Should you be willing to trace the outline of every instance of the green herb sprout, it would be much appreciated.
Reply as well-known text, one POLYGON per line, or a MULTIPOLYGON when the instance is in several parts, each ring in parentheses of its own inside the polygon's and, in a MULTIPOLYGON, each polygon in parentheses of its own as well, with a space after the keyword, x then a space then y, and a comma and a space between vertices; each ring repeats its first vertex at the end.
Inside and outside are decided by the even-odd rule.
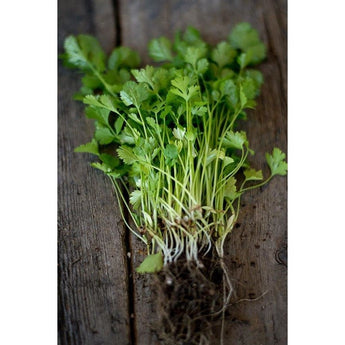
POLYGON ((100 159, 91 165, 104 172, 112 181, 127 227, 147 245, 148 256, 136 271, 142 273, 160 271, 163 266, 175 261, 182 256, 199 264, 201 256, 215 248, 220 259, 224 256, 224 242, 239 217, 241 195, 249 190, 264 185, 275 175, 286 175, 287 167, 284 153, 274 147, 272 154, 265 154, 271 174, 264 178, 261 170, 255 170, 248 161, 248 155, 254 155, 245 132, 237 128, 238 120, 246 118, 245 109, 253 109, 263 81, 263 75, 252 67, 263 61, 266 55, 266 50, 257 33, 248 23, 240 23, 232 30, 227 41, 223 41, 213 47, 204 42, 196 29, 189 27, 183 34, 178 31, 173 42, 164 37, 152 40, 149 44, 149 53, 156 65, 139 69, 140 59, 136 52, 126 47, 116 47, 107 58, 96 38, 86 35, 70 36, 65 39, 64 63, 83 72, 81 91, 75 97, 86 104, 86 117, 96 120, 94 138, 88 143, 80 146, 74 151, 92 153, 100 159), (125 220, 125 207, 131 220, 125 220))

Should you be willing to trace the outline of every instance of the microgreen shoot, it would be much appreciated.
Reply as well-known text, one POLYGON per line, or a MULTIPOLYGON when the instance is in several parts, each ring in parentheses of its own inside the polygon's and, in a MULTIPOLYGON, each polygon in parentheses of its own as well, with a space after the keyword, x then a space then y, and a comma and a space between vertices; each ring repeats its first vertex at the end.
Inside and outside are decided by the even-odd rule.
POLYGON ((129 229, 147 245, 148 256, 136 271, 140 273, 159 271, 163 266, 175 261, 183 254, 188 261, 199 263, 200 257, 215 248, 220 258, 224 257, 224 241, 238 219, 240 208, 240 199, 244 192, 263 185, 276 175, 286 175, 287 167, 284 153, 274 147, 272 154, 266 153, 266 160, 271 172, 265 180, 261 170, 256 170, 249 164, 248 155, 253 154, 245 132, 237 128, 239 120, 246 117, 246 109, 255 108, 255 99, 259 94, 263 79, 261 72, 252 68, 265 59, 266 50, 257 33, 248 23, 241 23, 232 30, 227 41, 223 41, 213 47, 204 42, 196 29, 189 27, 184 34, 177 33, 173 42, 164 37, 153 39, 149 44, 149 53, 152 59, 160 64, 139 69, 140 59, 136 52, 126 47, 115 48, 108 58, 95 38, 85 35, 66 37, 63 59, 67 66, 79 69, 83 73, 82 86, 75 98, 83 101, 86 106, 86 116, 95 120, 95 133, 91 141, 76 148, 75 152, 88 152, 99 158, 92 166, 102 171, 111 179, 119 204, 126 208, 133 226, 124 218, 129 229), (129 202, 125 196, 124 190, 129 192, 129 202))

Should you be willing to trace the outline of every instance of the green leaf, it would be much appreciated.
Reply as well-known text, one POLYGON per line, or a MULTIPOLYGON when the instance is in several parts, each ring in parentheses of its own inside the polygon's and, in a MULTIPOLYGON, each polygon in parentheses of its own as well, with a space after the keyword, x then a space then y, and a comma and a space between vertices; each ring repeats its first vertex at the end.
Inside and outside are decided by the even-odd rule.
POLYGON ((127 173, 128 173, 128 166, 124 166, 118 167, 116 164, 117 164, 119 160, 117 158, 110 156, 117 161, 116 162, 115 164, 115 161, 111 161, 110 158, 111 157, 107 158, 103 155, 103 159, 108 162, 106 163, 95 162, 91 164, 92 167, 102 171, 103 172, 110 177, 117 179, 127 173))
POLYGON ((189 87, 188 86, 190 82, 191 81, 189 77, 185 76, 179 76, 171 81, 171 84, 176 87, 175 88, 171 88, 170 91, 172 93, 183 98, 187 102, 194 96, 196 95, 199 89, 199 86, 195 85, 193 85, 189 87))
POLYGON ((134 191, 130 193, 130 199, 129 197, 130 202, 132 205, 134 209, 138 210, 140 208, 141 204, 142 194, 141 190, 134 190, 134 191))
POLYGON ((140 58, 137 52, 134 51, 127 47, 125 47, 121 46, 114 49, 109 57, 108 62, 108 68, 112 70, 116 70, 122 67, 129 68, 135 68, 140 65, 140 58))
POLYGON ((122 88, 123 83, 130 80, 131 79, 131 75, 129 71, 128 70, 124 68, 120 68, 119 70, 108 70, 103 76, 103 78, 108 85, 109 86, 107 87, 111 89, 113 93, 118 93, 122 88))
POLYGON ((163 267, 163 257, 161 253, 157 253, 157 254, 148 255, 136 270, 139 273, 143 273, 141 274, 148 273, 152 273, 159 272, 163 267))
POLYGON ((95 162, 91 163, 91 165, 92 167, 97 169, 100 170, 106 174, 111 173, 111 168, 106 164, 105 164, 98 162, 95 162))
POLYGON ((97 76, 96 76, 92 74, 87 74, 82 78, 82 82, 83 86, 92 90, 94 90, 98 88, 102 88, 103 87, 102 83, 97 76))
POLYGON ((242 149, 244 144, 248 144, 248 143, 245 131, 238 132, 228 131, 230 132, 227 132, 224 138, 222 145, 225 148, 231 148, 238 149, 242 149))
POLYGON ((141 121, 136 113, 132 113, 128 114, 129 118, 133 120, 135 122, 142 126, 143 124, 143 122, 141 121))
POLYGON ((102 49, 98 41, 94 37, 87 35, 78 35, 77 37, 73 36, 70 36, 65 39, 64 43, 65 53, 66 51, 65 58, 68 63, 75 67, 80 68, 84 70, 91 70, 93 68, 101 73, 105 68, 105 54, 102 49))
POLYGON ((224 167, 225 167, 234 162, 234 159, 231 157, 226 156, 224 159, 224 167))
POLYGON ((110 143, 115 139, 114 135, 110 130, 109 128, 105 127, 98 127, 96 130, 94 135, 96 140, 102 145, 106 145, 110 143))
POLYGON ((133 152, 132 148, 128 147, 129 146, 121 145, 117 150, 117 152, 119 156, 126 164, 130 165, 138 161, 138 159, 136 155, 133 152))
POLYGON ((116 103, 114 98, 112 96, 104 94, 99 97, 99 99, 102 105, 107 109, 111 110, 111 111, 115 112, 117 111, 116 107, 116 103))
POLYGON ((181 92, 186 94, 187 92, 188 87, 191 80, 190 79, 188 76, 179 76, 177 77, 171 81, 171 84, 181 91, 181 92))
POLYGON ((207 59, 205 58, 200 59, 197 63, 197 65, 196 69, 198 73, 198 74, 202 75, 205 74, 208 69, 209 65, 209 63, 207 59))
POLYGON ((207 115, 207 108, 204 106, 194 106, 191 111, 193 115, 204 116, 205 116, 206 113, 207 115))
POLYGON ((164 155, 166 158, 166 164, 169 166, 171 166, 175 164, 177 160, 178 156, 178 148, 173 144, 169 144, 165 147, 164 151, 164 155))
POLYGON ((153 80, 155 88, 155 90, 153 91, 157 92, 163 89, 165 89, 169 86, 172 75, 171 74, 171 70, 168 70, 164 68, 156 68, 154 73, 153 80))
POLYGON ((124 118, 121 116, 119 116, 116 120, 114 124, 114 126, 116 134, 119 134, 121 132, 124 121, 124 118))
POLYGON ((131 129, 127 126, 125 126, 119 136, 120 142, 123 144, 128 144, 132 145, 136 142, 140 135, 139 131, 136 129, 131 129))
POLYGON ((256 81, 253 79, 249 77, 247 77, 242 81, 241 86, 242 90, 247 99, 252 100, 253 100, 258 96, 260 89, 256 81))
POLYGON ((257 45, 249 47, 247 50, 247 54, 249 54, 251 58, 251 64, 257 64, 264 60, 266 56, 266 48, 264 44, 262 43, 258 43, 257 45))
POLYGON ((247 53, 242 53, 238 56, 237 61, 238 63, 241 68, 242 69, 243 69, 248 65, 250 64, 251 60, 251 54, 247 53))
POLYGON ((108 125, 108 120, 110 111, 107 109, 102 108, 94 106, 88 106, 85 111, 86 117, 97 120, 100 124, 105 125, 105 126, 108 125))
POLYGON ((133 81, 128 81, 123 85, 123 89, 120 93, 120 95, 121 99, 126 106, 135 105, 138 109, 141 105, 143 101, 144 102, 149 96, 149 92, 148 91, 143 84, 138 84, 133 81))
POLYGON ((284 160, 286 156, 279 148, 274 148, 272 154, 266 153, 266 160, 270 168, 272 176, 276 175, 280 175, 285 176, 287 173, 287 164, 284 160))
POLYGON ((131 97, 124 90, 123 89, 120 93, 120 95, 121 99, 126 106, 129 106, 133 104, 133 101, 131 97))
POLYGON ((99 98, 98 96, 90 95, 86 95, 83 100, 83 103, 86 104, 92 105, 98 107, 103 107, 102 103, 98 100, 99 98))
POLYGON ((87 35, 78 35, 77 39, 80 47, 84 55, 98 71, 102 72, 105 68, 105 54, 100 44, 97 39, 91 36, 87 35))
POLYGON ((230 104, 235 109, 239 101, 239 89, 236 85, 234 81, 231 79, 229 79, 220 85, 220 90, 230 104))
POLYGON ((217 158, 223 160, 225 157, 225 152, 222 150, 213 149, 213 150, 209 152, 206 158, 206 164, 205 166, 209 165, 212 162, 217 158))
POLYGON ((189 141, 194 141, 196 139, 197 135, 197 130, 194 128, 190 128, 186 133, 185 138, 189 141))
POLYGON ((161 129, 159 125, 157 124, 155 119, 151 117, 146 117, 146 121, 148 125, 156 131, 156 133, 160 133, 161 131, 161 129))
POLYGON ((244 22, 236 25, 231 32, 229 36, 229 39, 232 46, 236 49, 240 49, 244 51, 245 51, 252 46, 256 45, 260 40, 258 33, 255 29, 253 29, 249 23, 244 22))
POLYGON ((241 84, 240 86, 240 100, 241 108, 245 108, 245 107, 247 103, 247 98, 243 90, 243 88, 241 84))
POLYGON ((94 139, 90 142, 79 146, 74 149, 74 152, 81 152, 95 154, 93 155, 99 156, 99 150, 97 141, 94 139))
POLYGON ((230 200, 231 201, 235 199, 238 196, 236 184, 237 180, 233 177, 230 177, 225 186, 224 191, 224 197, 230 200))
POLYGON ((197 61, 205 56, 206 50, 199 47, 195 47, 191 46, 192 47, 188 47, 185 55, 184 58, 186 62, 191 64, 195 69, 197 61))
POLYGON ((186 43, 193 45, 200 42, 201 40, 200 32, 195 28, 191 26, 188 26, 185 31, 184 35, 183 36, 184 41, 186 41, 186 43))
POLYGON ((171 48, 171 42, 165 37, 159 37, 161 38, 154 39, 150 41, 149 46, 149 54, 152 59, 157 62, 168 61, 172 61, 173 58, 171 48))
POLYGON ((120 162, 118 158, 106 153, 102 153, 99 157, 103 163, 107 166, 112 170, 120 165, 120 162))
POLYGON ((245 170, 244 171, 245 178, 247 181, 256 180, 261 180, 263 179, 263 175, 261 170, 256 171, 255 169, 250 168, 245 170))
POLYGON ((174 159, 178 157, 178 152, 177 147, 173 144, 168 144, 164 150, 164 154, 166 158, 173 159, 174 159))
POLYGON ((65 39, 64 43, 65 55, 63 56, 65 61, 71 65, 71 67, 75 67, 83 69, 90 69, 90 67, 86 57, 84 55, 80 48, 76 37, 74 36, 69 36, 65 39))
POLYGON ((237 54, 235 49, 232 48, 230 44, 224 41, 218 44, 216 48, 212 50, 211 56, 213 61, 216 62, 219 67, 220 68, 224 68, 223 67, 232 63, 237 54))
POLYGON ((135 70, 133 70, 131 71, 136 80, 140 83, 141 82, 147 83, 152 89, 156 88, 154 86, 153 78, 154 74, 154 67, 150 66, 146 66, 145 69, 135 70))
POLYGON ((175 138, 179 140, 183 140, 184 136, 185 138, 186 128, 181 127, 179 126, 178 128, 174 128, 173 130, 173 134, 175 138))
POLYGON ((262 73, 260 71, 252 69, 246 69, 244 73, 245 78, 248 78, 254 81, 258 88, 259 87, 263 84, 264 81, 262 73))
POLYGON ((249 64, 256 64, 262 61, 266 56, 266 50, 265 46, 260 39, 257 31, 251 27, 250 23, 240 23, 234 28, 229 36, 230 43, 235 49, 239 49, 247 54, 239 58, 239 65, 243 68, 249 64))
POLYGON ((109 95, 93 96, 95 95, 88 95, 84 97, 83 102, 84 104, 93 105, 93 106, 102 108, 115 112, 117 111, 116 104, 114 98, 109 95))

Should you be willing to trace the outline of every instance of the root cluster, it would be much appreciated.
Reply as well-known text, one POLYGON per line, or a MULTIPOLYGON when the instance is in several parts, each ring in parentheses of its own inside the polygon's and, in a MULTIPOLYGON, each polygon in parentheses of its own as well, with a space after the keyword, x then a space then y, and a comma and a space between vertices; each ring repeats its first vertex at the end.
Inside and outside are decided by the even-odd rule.
POLYGON ((159 323, 153 328, 163 345, 209 345, 212 338, 212 326, 214 321, 220 318, 225 307, 225 302, 231 291, 231 286, 227 286, 228 282, 224 277, 224 267, 219 262, 215 262, 209 259, 204 259, 202 264, 189 261, 180 257, 176 262, 170 264, 164 267, 162 271, 157 274, 154 280, 154 291, 156 291, 156 304, 157 312, 160 318, 159 323))

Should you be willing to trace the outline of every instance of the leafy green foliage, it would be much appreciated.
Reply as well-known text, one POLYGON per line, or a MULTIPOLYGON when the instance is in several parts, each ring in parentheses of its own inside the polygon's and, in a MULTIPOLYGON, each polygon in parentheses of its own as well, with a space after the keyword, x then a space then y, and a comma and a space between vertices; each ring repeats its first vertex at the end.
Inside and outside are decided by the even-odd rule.
POLYGON ((231 45, 236 49, 242 50, 243 54, 239 57, 240 62, 239 63, 242 68, 250 64, 257 64, 263 60, 266 56, 266 50, 265 45, 261 42, 257 31, 251 27, 250 23, 241 23, 234 27, 234 28, 229 36, 229 40, 231 45))
POLYGON ((238 132, 234 132, 230 130, 231 131, 227 132, 223 141, 223 147, 228 148, 239 149, 241 150, 246 143, 247 145, 247 140, 246 135, 244 131, 238 132))
POLYGON ((283 176, 287 174, 287 164, 284 160, 286 156, 280 149, 276 148, 274 148, 272 154, 266 153, 266 159, 271 171, 272 176, 277 175, 281 175, 283 176))
POLYGON ((67 37, 64 43, 65 53, 64 58, 65 62, 71 65, 71 67, 75 67, 79 68, 83 70, 92 70, 103 71, 105 67, 105 54, 102 49, 98 41, 94 37, 87 35, 80 35, 76 37, 72 36, 67 37))
POLYGON ((148 255, 136 270, 139 273, 153 273, 157 272, 161 270, 163 266, 163 258, 161 253, 157 253, 157 254, 148 255))
POLYGON ((224 66, 229 65, 233 62, 237 54, 235 49, 228 43, 223 41, 218 44, 216 48, 212 51, 212 60, 218 64, 219 68, 223 68, 224 66))
POLYGON ((236 180, 234 177, 230 177, 232 178, 229 178, 225 186, 224 191, 224 197, 231 201, 235 200, 238 195, 237 193, 236 180))
POLYGON ((123 145, 116 151, 118 152, 118 156, 125 162, 123 163, 130 165, 134 163, 139 160, 138 159, 137 156, 134 154, 133 149, 127 146, 123 145))
POLYGON ((132 204, 133 208, 137 210, 140 207, 142 199, 142 192, 139 190, 134 190, 130 195, 130 203, 132 204))
POLYGON ((164 37, 153 39, 149 44, 149 54, 155 62, 165 62, 159 67, 149 66, 139 69, 140 59, 136 52, 126 47, 116 47, 107 59, 96 38, 85 35, 66 37, 64 58, 65 64, 83 71, 81 90, 76 97, 86 105, 85 115, 96 122, 93 139, 88 143, 80 146, 74 151, 95 154, 99 159, 91 165, 109 176, 113 184, 119 202, 124 203, 135 229, 130 228, 147 246, 149 255, 137 269, 139 273, 152 273, 162 269, 163 262, 171 262, 183 253, 190 260, 197 260, 198 252, 207 245, 215 245, 219 256, 223 255, 224 238, 231 230, 239 214, 241 196, 246 190, 258 187, 266 183, 275 175, 286 175, 285 154, 275 147, 272 154, 265 154, 271 175, 265 179, 261 170, 254 169, 247 158, 255 152, 250 148, 246 133, 239 128, 239 120, 246 118, 245 109, 254 108, 263 80, 261 72, 249 67, 265 59, 265 48, 256 31, 246 22, 234 27, 227 42, 221 42, 214 47, 207 45, 196 28, 188 27, 184 33, 177 32, 173 42, 164 37), (129 196, 129 202, 125 199, 124 190, 129 196), (246 182, 251 182, 251 186, 245 188, 246 182))
POLYGON ((139 66, 140 64, 140 58, 137 52, 134 51, 127 47, 125 47, 121 46, 114 49, 109 57, 108 62, 108 68, 111 70, 117 70, 121 68, 135 68, 139 66))
POLYGON ((110 129, 102 126, 97 126, 94 136, 98 143, 102 145, 106 145, 111 143, 115 138, 114 135, 110 129))
POLYGON ((110 112, 108 109, 104 109, 101 105, 99 106, 88 106, 85 110, 85 114, 88 118, 96 120, 99 123, 103 125, 108 125, 108 121, 110 112))
POLYGON ((149 94, 147 88, 142 84, 138 84, 132 81, 128 81, 123 85, 123 89, 120 93, 121 99, 126 106, 134 105, 138 108, 141 107, 143 101, 145 101, 149 96, 149 94))
POLYGON ((166 159, 166 164, 169 166, 171 166, 175 164, 177 160, 178 156, 178 148, 173 144, 168 144, 164 150, 164 155, 166 159))
POLYGON ((78 152, 90 153, 98 156, 99 154, 99 149, 97 140, 94 139, 90 142, 79 146, 73 151, 78 152))
POLYGON ((171 43, 167 38, 163 37, 157 39, 153 39, 149 44, 149 54, 152 59, 157 62, 167 61, 171 61, 173 58, 171 48, 171 43))
POLYGON ((194 96, 196 95, 198 90, 199 90, 199 87, 195 85, 189 86, 189 85, 191 81, 187 76, 180 77, 180 76, 170 82, 175 87, 170 89, 170 92, 176 95, 181 97, 187 102, 194 96))
POLYGON ((252 168, 247 168, 249 169, 244 170, 244 173, 246 181, 250 181, 263 180, 263 175, 261 170, 256 171, 256 170, 252 168))

